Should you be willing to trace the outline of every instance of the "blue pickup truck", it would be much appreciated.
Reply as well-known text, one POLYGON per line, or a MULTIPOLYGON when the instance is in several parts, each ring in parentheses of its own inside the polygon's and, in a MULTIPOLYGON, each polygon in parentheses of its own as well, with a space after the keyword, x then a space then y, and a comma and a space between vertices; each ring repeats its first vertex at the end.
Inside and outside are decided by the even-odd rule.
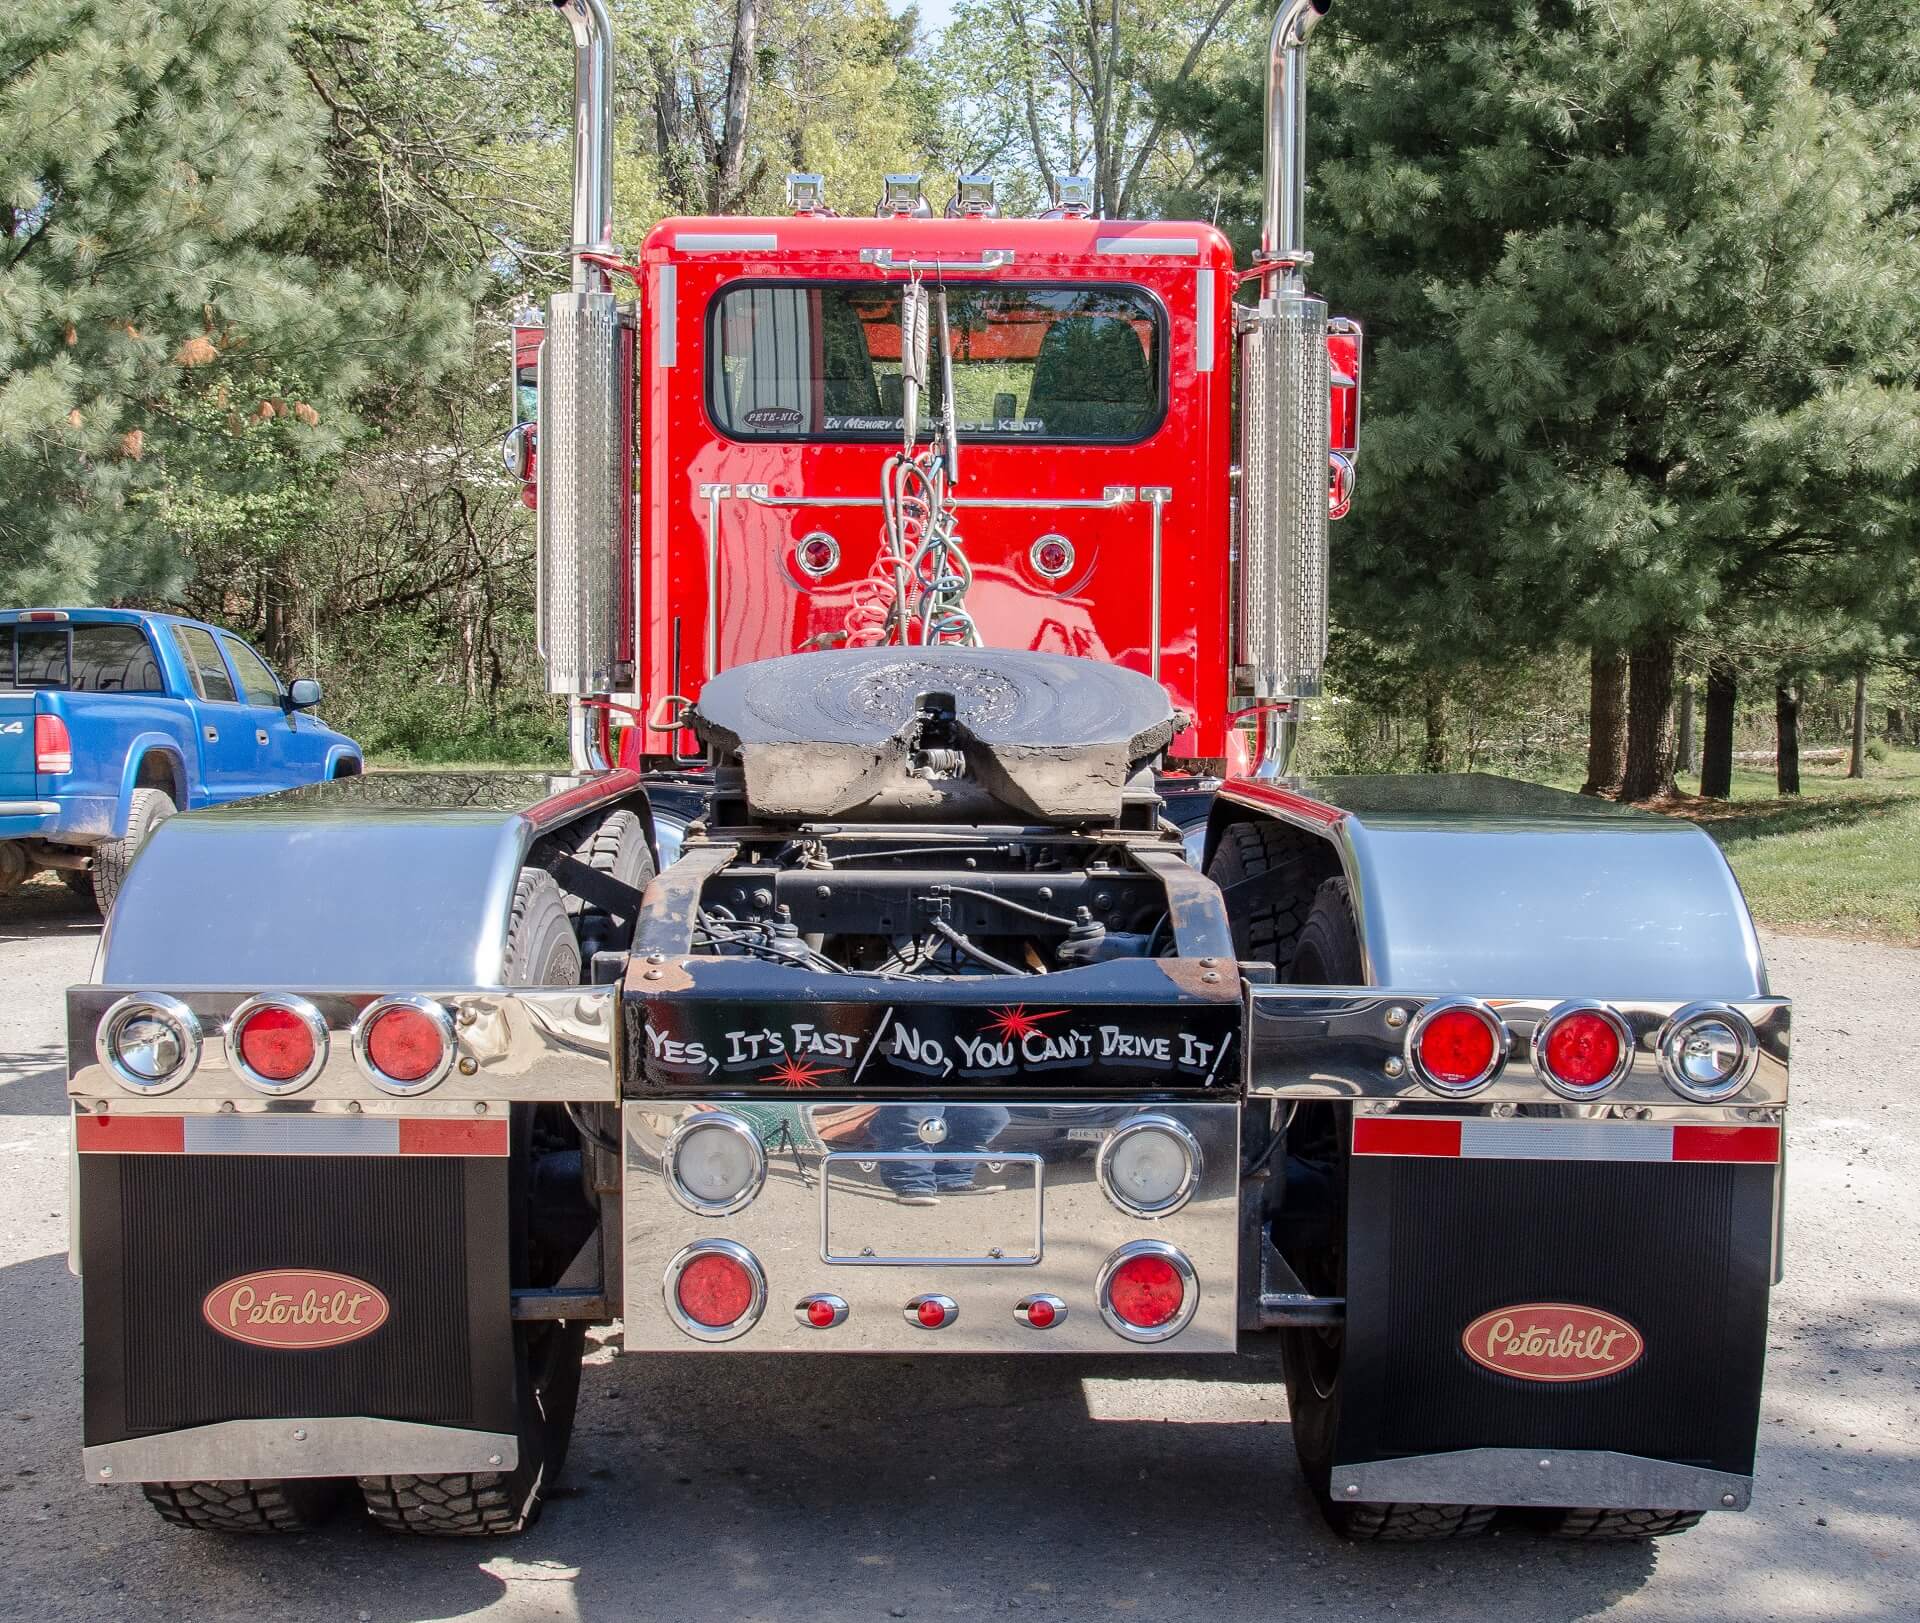
POLYGON ((308 713, 321 699, 319 683, 303 678, 286 685, 246 642, 223 629, 175 616, 120 610, 74 608, 0 611, 0 895, 42 869, 57 869, 75 893, 107 912, 133 854, 157 824, 174 813, 360 772, 360 747, 308 713))

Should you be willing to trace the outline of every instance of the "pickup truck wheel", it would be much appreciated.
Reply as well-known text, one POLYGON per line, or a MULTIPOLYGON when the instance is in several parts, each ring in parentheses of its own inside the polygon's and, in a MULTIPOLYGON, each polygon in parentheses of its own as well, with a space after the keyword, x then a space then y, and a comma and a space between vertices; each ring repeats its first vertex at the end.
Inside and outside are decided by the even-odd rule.
POLYGON ((286 1533, 310 1531, 324 1523, 338 1506, 344 1485, 340 1479, 266 1479, 186 1482, 157 1482, 141 1484, 147 1500, 165 1521, 194 1530, 233 1533, 286 1533))
POLYGON ((171 796, 160 788, 135 788, 131 797, 127 830, 122 838, 100 844, 95 849, 90 877, 93 899, 102 915, 109 913, 130 865, 138 851, 159 824, 175 814, 177 808, 171 796))
MULTIPOLYGON (((1331 1527, 1347 1538, 1371 1541, 1431 1541, 1475 1536, 1487 1529, 1498 1507, 1450 1504, 1348 1502, 1334 1496, 1332 1477, 1341 1403, 1345 1335, 1339 1327, 1293 1329, 1283 1334, 1282 1350, 1294 1444, 1301 1468, 1331 1527)), ((1365 972, 1346 880, 1323 881, 1296 938, 1284 979, 1293 984, 1347 986, 1364 984, 1365 972)), ((1310 1104, 1297 1112, 1289 1136, 1288 1153, 1324 1163, 1341 1207, 1334 1233, 1344 1234, 1348 1114, 1328 1106, 1310 1104)), ((1291 1259, 1311 1290, 1326 1295, 1346 1295, 1344 1247, 1337 1242, 1322 1254, 1291 1259)))
MULTIPOLYGON (((481 1538, 516 1534, 535 1524, 568 1452, 579 1391, 586 1325, 578 1321, 521 1321, 513 1324, 519 1462, 511 1472, 361 1477, 361 1492, 374 1521, 396 1533, 481 1538)), ((514 895, 503 968, 503 982, 513 986, 578 985, 581 971, 581 953, 557 883, 544 868, 522 868, 514 895)), ((552 1282, 533 1278, 529 1185, 536 1134, 533 1107, 514 1107, 510 1187, 515 1284, 552 1282)))
POLYGON ((97 905, 92 869, 60 869, 61 880, 79 901, 90 907, 97 905))

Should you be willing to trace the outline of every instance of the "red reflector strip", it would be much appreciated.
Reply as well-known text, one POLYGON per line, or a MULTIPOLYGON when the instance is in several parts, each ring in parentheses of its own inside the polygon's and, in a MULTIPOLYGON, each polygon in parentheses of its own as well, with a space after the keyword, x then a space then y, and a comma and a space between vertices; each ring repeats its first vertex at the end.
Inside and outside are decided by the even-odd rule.
POLYGON ((1780 1159, 1780 1128, 1773 1126, 1722 1126, 1683 1124, 1673 1127, 1673 1160, 1694 1162, 1775 1163, 1780 1159))
POLYGON ((77 1148, 84 1153, 333 1156, 506 1156, 510 1150, 507 1120, 236 1113, 192 1116, 82 1115, 75 1118, 77 1148))
POLYGON ((80 1152, 134 1154, 182 1154, 184 1147, 184 1119, 178 1116, 108 1115, 80 1115, 75 1118, 76 1146, 80 1152))
POLYGON ((1457 1157, 1461 1152, 1461 1121, 1457 1119, 1405 1117, 1355 1117, 1353 1153, 1392 1156, 1457 1157))
POLYGON ((442 1118, 405 1118, 400 1121, 399 1150, 400 1155, 453 1156, 507 1156, 509 1149, 508 1123, 505 1119, 487 1120, 469 1120, 442 1118))
POLYGON ((1356 1155, 1490 1159, 1774 1164, 1779 1160, 1780 1130, 1775 1126, 1740 1127, 1699 1124, 1597 1122, 1557 1119, 1445 1118, 1394 1116, 1355 1118, 1353 1148, 1356 1155))

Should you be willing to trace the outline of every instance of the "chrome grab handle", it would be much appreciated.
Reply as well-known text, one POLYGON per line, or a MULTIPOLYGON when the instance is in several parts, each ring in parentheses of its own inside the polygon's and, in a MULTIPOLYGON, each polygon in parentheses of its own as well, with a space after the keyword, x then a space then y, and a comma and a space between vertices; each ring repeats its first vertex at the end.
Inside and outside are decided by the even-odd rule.
POLYGON ((911 257, 897 260, 891 247, 871 247, 860 249, 860 263, 873 265, 884 270, 917 271, 940 273, 950 271, 990 271, 1013 265, 1015 256, 1012 249, 988 249, 983 251, 977 260, 919 259, 911 257))

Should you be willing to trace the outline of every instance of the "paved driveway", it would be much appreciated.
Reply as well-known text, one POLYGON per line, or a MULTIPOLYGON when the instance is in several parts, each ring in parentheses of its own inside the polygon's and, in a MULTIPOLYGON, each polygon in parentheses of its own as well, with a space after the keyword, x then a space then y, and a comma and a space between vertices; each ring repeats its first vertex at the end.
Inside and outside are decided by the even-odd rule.
POLYGON ((897 1618, 1377 1619, 1389 1615, 1510 1623, 1595 1617, 1766 1619, 1920 1617, 1920 952, 1798 939, 1769 943, 1776 985, 1798 999, 1787 1285, 1776 1296, 1756 1508, 1654 1547, 1577 1548, 1509 1534, 1461 1547, 1351 1548, 1325 1534, 1293 1471, 1284 1398, 1277 1384, 1206 1380, 1207 1364, 1132 1363, 620 1357, 613 1339, 592 1353, 567 1483, 534 1533, 506 1544, 400 1543, 349 1520, 309 1540, 218 1540, 163 1527, 132 1490, 88 1488, 78 1479, 79 1291, 64 1267, 66 1190, 60 989, 88 974, 96 934, 57 889, 38 884, 0 903, 0 1364, 11 1384, 0 1420, 0 1618, 258 1619, 897 1618))

